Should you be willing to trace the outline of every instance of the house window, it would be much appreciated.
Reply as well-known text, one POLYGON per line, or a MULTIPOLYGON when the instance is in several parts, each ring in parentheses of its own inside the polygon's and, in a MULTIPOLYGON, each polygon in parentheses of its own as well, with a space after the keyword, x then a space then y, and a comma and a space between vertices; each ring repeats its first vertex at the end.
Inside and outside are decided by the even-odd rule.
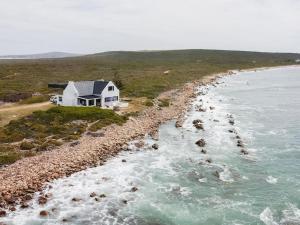
POLYGON ((63 97, 59 96, 59 102, 62 102, 62 98, 63 97))
POLYGON ((106 97, 105 100, 105 102, 110 102, 114 99, 111 97, 106 97))
POLYGON ((113 101, 118 101, 118 96, 114 96, 113 99, 113 101))
POLYGON ((94 104, 94 100, 92 99, 93 100, 89 100, 89 106, 93 106, 94 104))
POLYGON ((108 89, 108 91, 114 91, 114 86, 109 86, 108 89))

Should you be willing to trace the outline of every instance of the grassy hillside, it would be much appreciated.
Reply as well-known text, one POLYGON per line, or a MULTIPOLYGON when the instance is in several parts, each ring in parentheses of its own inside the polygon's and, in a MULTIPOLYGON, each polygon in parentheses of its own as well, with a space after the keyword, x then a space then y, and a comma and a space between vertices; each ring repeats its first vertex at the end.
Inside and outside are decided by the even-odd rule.
POLYGON ((37 92, 48 93, 52 91, 47 88, 47 84, 53 82, 65 82, 69 80, 112 79, 117 76, 125 86, 121 95, 142 97, 143 96, 151 98, 156 96, 162 91, 179 86, 185 82, 200 78, 206 74, 225 71, 229 69, 240 69, 256 67, 294 64, 296 59, 300 58, 300 54, 262 53, 252 52, 230 51, 204 50, 176 50, 172 51, 132 52, 110 52, 78 57, 59 59, 23 60, 0 60, 0 99, 11 95, 37 92), (170 74, 166 75, 162 73, 167 70, 171 70, 170 74))

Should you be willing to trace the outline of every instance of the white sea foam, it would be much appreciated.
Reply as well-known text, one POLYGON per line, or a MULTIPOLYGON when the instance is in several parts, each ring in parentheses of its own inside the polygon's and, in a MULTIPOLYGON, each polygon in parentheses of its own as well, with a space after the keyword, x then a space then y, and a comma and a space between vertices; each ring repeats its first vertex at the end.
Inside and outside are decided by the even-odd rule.
POLYGON ((219 176, 220 180, 221 180, 225 182, 229 182, 230 183, 234 182, 234 180, 232 176, 232 174, 228 167, 225 167, 223 171, 221 172, 220 173, 220 178, 219 176))
POLYGON ((279 179, 272 176, 268 176, 266 179, 266 183, 267 182, 271 184, 276 184, 278 180, 279 179))
POLYGON ((260 215, 260 220, 266 224, 264 225, 279 225, 275 220, 274 222, 273 214, 270 208, 268 207, 266 208, 265 208, 263 212, 260 215))

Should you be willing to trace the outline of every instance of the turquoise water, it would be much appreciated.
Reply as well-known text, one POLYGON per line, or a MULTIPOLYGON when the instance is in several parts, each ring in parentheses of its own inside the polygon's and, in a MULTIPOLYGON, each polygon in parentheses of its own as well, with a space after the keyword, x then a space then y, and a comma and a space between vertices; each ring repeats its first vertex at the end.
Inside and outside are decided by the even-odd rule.
POLYGON ((30 203, 30 208, 12 213, 4 220, 8 225, 73 224, 84 225, 96 224, 176 225, 284 225, 300 225, 300 219, 300 68, 285 68, 243 73, 220 79, 217 86, 202 87, 198 90, 207 94, 199 96, 186 116, 186 120, 182 128, 175 128, 174 121, 161 125, 158 142, 146 137, 146 146, 142 149, 138 149, 132 145, 132 151, 122 153, 103 166, 89 169, 52 183, 53 189, 45 190, 53 195, 45 206, 41 207, 34 201, 30 203), (237 144, 237 134, 241 137, 248 155, 242 155, 237 144), (204 123, 204 131, 195 129, 192 124, 193 119, 201 119, 204 123), (194 143, 201 138, 205 139, 207 154, 201 153, 201 148, 194 143), (89 196, 93 191, 98 195, 104 194, 107 196, 97 201, 89 196), (42 219, 38 213, 42 210, 47 210, 50 216, 42 219), (195 109, 200 105, 208 110, 200 113, 195 109), (159 143, 159 149, 155 151, 150 146, 154 143, 159 143), (78 202, 71 201, 73 197, 80 198, 78 202), (137 187, 138 191, 132 192, 131 187, 137 187), (228 122, 234 118, 234 126, 228 122), (229 133, 231 129, 236 133, 229 133))

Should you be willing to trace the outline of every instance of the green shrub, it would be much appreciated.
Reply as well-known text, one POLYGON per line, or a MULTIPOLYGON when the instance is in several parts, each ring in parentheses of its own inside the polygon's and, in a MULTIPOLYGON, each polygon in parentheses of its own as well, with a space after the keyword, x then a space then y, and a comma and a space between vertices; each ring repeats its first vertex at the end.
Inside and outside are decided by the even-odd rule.
POLYGON ((79 120, 90 122, 98 121, 96 125, 94 125, 93 129, 99 129, 112 123, 121 124, 126 121, 126 117, 117 114, 111 110, 89 107, 55 107, 45 111, 37 111, 32 114, 31 115, 11 122, 3 128, 0 128, 0 143, 10 143, 20 141, 26 138, 39 139, 43 139, 49 136, 55 136, 56 139, 68 137, 67 139, 77 139, 86 129, 88 123, 74 123, 74 121, 79 120))
POLYGON ((30 150, 34 148, 35 147, 34 144, 33 144, 30 142, 25 141, 20 144, 20 149, 25 150, 30 150))
POLYGON ((150 107, 154 105, 153 101, 149 99, 148 98, 144 104, 146 106, 150 107))
POLYGON ((22 155, 20 153, 14 152, 8 152, 4 154, 1 154, 0 157, 0 165, 4 165, 11 164, 22 158, 22 155))
POLYGON ((159 103, 158 106, 163 107, 169 107, 170 104, 170 100, 168 99, 159 99, 159 103))

